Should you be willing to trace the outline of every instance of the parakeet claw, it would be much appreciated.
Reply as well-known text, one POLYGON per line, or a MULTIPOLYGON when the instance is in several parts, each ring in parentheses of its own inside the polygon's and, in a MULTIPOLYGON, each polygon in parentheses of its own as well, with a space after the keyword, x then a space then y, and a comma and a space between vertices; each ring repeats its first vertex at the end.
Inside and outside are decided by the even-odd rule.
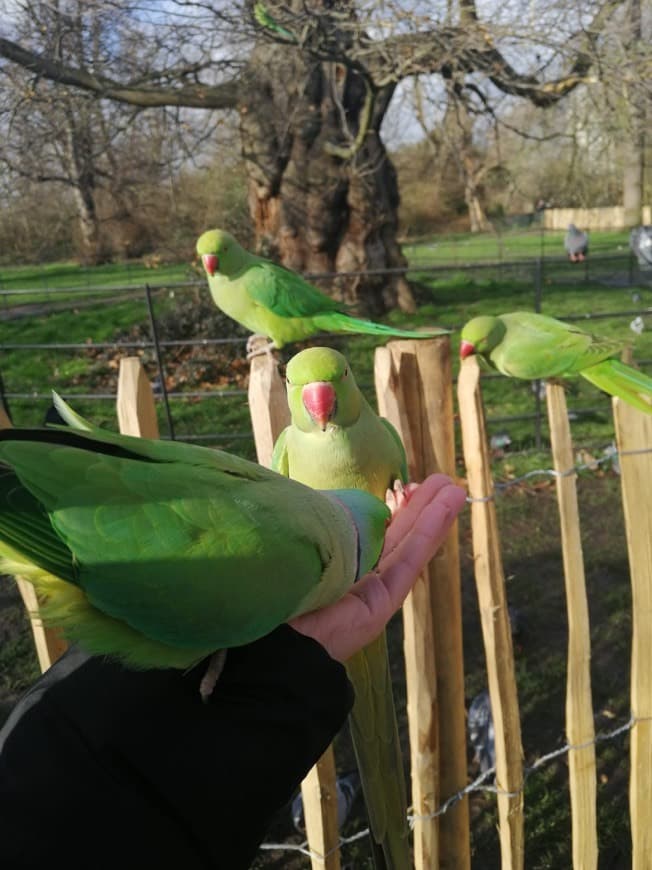
POLYGON ((406 505, 410 497, 411 493, 403 484, 401 480, 396 479, 392 489, 386 489, 385 501, 393 516, 402 508, 406 505))
POLYGON ((218 651, 211 656, 205 673, 200 683, 200 694, 203 702, 207 703, 212 693, 222 671, 226 660, 226 648, 218 651))
POLYGON ((275 344, 273 341, 269 341, 265 335, 257 334, 253 334, 248 338, 246 343, 247 359, 250 360, 254 357, 266 353, 271 356, 273 351, 275 348, 275 344))

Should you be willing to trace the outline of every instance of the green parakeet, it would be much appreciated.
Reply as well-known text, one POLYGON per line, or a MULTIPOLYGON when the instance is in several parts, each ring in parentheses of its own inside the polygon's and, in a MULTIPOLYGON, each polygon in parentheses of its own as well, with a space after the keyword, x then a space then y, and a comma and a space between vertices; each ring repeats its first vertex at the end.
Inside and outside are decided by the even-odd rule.
POLYGON ((275 18, 270 13, 266 5, 262 2, 255 2, 253 8, 253 17, 260 26, 277 34, 295 44, 298 42, 297 38, 289 31, 277 22, 275 18))
MULTIPOLYGON (((291 423, 280 435, 275 446, 272 467, 291 478, 319 489, 355 487, 382 498, 396 480, 407 481, 405 452, 398 434, 388 421, 378 417, 361 393, 344 356, 331 348, 316 347, 302 351, 289 361, 286 371, 291 423)), ((402 758, 394 705, 385 631, 377 639, 345 663, 355 691, 355 703, 350 718, 351 730, 373 837, 377 867, 389 870, 404 870, 411 865, 407 824, 407 803, 402 758)))
POLYGON ((222 230, 216 229, 204 232, 197 241, 196 249, 207 275, 210 291, 215 304, 225 313, 257 335, 271 339, 270 348, 280 348, 288 343, 303 340, 321 332, 340 333, 364 333, 389 337, 424 338, 445 334, 449 331, 437 328, 426 331, 403 330, 353 317, 346 313, 343 304, 331 298, 293 272, 245 250, 232 235, 222 230))
POLYGON ((652 379, 643 373, 612 358, 624 349, 621 342, 591 335, 574 326, 544 315, 530 312, 515 312, 496 316, 480 316, 469 321, 461 330, 460 356, 464 358, 476 353, 491 366, 507 376, 530 380, 566 377, 580 375, 604 391, 647 413, 652 413, 652 379))
POLYGON ((382 501, 357 491, 322 494, 256 464, 216 450, 186 444, 125 436, 91 427, 57 397, 57 409, 68 423, 79 428, 11 429, 0 431, 0 570, 29 578, 44 598, 43 617, 91 653, 112 655, 133 668, 187 668, 210 654, 257 639, 293 617, 337 600, 357 578, 371 569, 379 558, 390 511, 382 501))

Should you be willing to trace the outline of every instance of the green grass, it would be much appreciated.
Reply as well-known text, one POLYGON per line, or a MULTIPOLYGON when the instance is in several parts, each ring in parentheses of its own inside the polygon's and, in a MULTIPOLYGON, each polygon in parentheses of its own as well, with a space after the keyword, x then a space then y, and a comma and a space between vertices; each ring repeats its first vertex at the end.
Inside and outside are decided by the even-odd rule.
MULTIPOLYGON (((565 231, 553 231, 534 228, 526 232, 511 230, 500 233, 489 233, 475 234, 469 233, 449 234, 404 245, 403 250, 411 264, 456 265, 481 262, 511 261, 544 257, 565 257, 563 243, 565 231)), ((590 232, 590 255, 621 254, 629 251, 629 232, 596 232, 590 232)))
POLYGON ((190 263, 164 264, 149 269, 142 261, 122 263, 115 263, 92 267, 84 266, 74 262, 49 264, 34 266, 0 267, 0 302, 4 307, 42 301, 46 302, 71 300, 84 298, 81 292, 65 292, 70 290, 99 292, 113 288, 123 288, 140 287, 147 283, 153 286, 180 283, 200 278, 190 263))

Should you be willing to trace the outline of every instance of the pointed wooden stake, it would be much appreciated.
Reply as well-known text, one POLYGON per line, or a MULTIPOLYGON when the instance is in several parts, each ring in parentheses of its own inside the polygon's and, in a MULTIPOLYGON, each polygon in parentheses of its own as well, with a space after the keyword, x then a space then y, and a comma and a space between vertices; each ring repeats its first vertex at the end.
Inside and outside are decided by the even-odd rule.
POLYGON ((290 422, 290 418, 285 385, 279 373, 277 360, 270 354, 262 354, 252 358, 250 365, 250 374, 248 392, 248 399, 258 461, 262 465, 270 467, 274 444, 281 432, 290 422))
POLYGON ((119 378, 116 405, 120 431, 122 434, 155 439, 159 437, 159 430, 155 402, 151 385, 139 357, 125 357, 120 360, 119 378))
POLYGON ((502 870, 522 870, 524 864, 523 769, 521 735, 511 633, 507 604, 498 525, 494 500, 494 489, 480 386, 480 369, 474 356, 463 361, 458 382, 458 395, 463 445, 469 493, 473 500, 471 507, 472 531, 476 583, 487 666, 490 698, 495 734, 497 800, 498 804, 502 870))

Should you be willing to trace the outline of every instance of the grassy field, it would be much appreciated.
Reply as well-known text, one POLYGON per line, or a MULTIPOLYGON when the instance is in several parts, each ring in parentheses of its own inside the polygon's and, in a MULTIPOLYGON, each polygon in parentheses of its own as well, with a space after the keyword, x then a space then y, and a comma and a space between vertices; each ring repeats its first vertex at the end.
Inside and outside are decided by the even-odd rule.
MULTIPOLYGON (((595 234, 592 242, 601 252, 585 265, 571 267, 560 255, 562 234, 545 236, 546 256, 541 270, 537 264, 541 242, 537 233, 504 235, 498 255, 496 237, 439 239, 408 248, 418 309, 414 316, 393 312, 386 320, 399 325, 443 324, 455 330, 475 314, 539 308, 548 315, 583 318, 580 325, 630 344, 636 361, 652 361, 652 333, 637 334, 629 328, 636 312, 652 311, 652 285, 628 261, 626 234, 595 234), (488 259, 501 259, 500 264, 481 266, 488 259)), ((49 403, 48 390, 54 388, 73 401, 74 407, 102 425, 117 428, 114 403, 119 358, 127 353, 140 353, 152 382, 159 376, 152 348, 123 348, 114 343, 150 341, 151 335, 145 299, 141 291, 132 295, 88 300, 76 293, 65 311, 32 310, 27 317, 7 317, 23 297, 0 297, 1 372, 8 394, 25 393, 27 398, 9 398, 16 425, 39 425, 49 403), (112 343, 113 347, 21 349, 12 345, 112 343)), ((516 662, 526 764, 565 743, 563 716, 567 633, 557 511, 552 481, 537 478, 509 487, 497 501, 508 599, 523 615, 516 662)), ((164 364, 176 437, 207 436, 206 442, 254 458, 246 394, 248 366, 244 357, 245 332, 215 310, 205 287, 167 287, 192 274, 190 263, 164 272, 132 269, 128 281, 150 280, 164 285, 155 294, 156 323, 161 341, 224 338, 225 345, 164 347, 164 364)), ((592 631, 595 723, 602 731, 627 718, 631 603, 618 475, 611 467, 580 473, 578 483, 592 631)), ((509 483, 526 470, 551 467, 545 418, 538 447, 534 420, 538 400, 530 384, 490 375, 482 379, 490 435, 507 435, 512 443, 495 451, 495 479, 509 483)), ((529 778, 525 789, 527 870, 554 870, 571 866, 566 760, 563 755, 529 778)), ((618 870, 631 862, 627 813, 627 736, 599 745, 599 786, 600 870, 618 870)), ((11 580, 0 579, 0 720, 38 672, 25 616, 11 580)), ((466 694, 468 703, 485 684, 486 677, 473 574, 469 520, 467 513, 460 519, 466 694)), ((575 446, 600 457, 613 438, 609 399, 580 379, 569 383, 568 400, 575 446)), ((500 868, 494 796, 484 793, 471 799, 474 870, 500 868)), ((373 349, 380 341, 367 337, 328 337, 327 342, 345 351, 358 381, 373 402, 373 349)), ((407 758, 407 729, 401 661, 402 627, 398 618, 390 626, 401 732, 407 758)), ((304 870, 309 861, 290 853, 263 853, 254 866, 260 870, 304 870)), ((47 301, 60 300, 75 267, 53 266, 49 271, 47 301)), ((363 840, 344 848, 344 866, 364 870, 371 867, 368 848, 363 840)), ((31 289, 26 270, 4 270, 1 287, 31 289)), ((269 836, 274 840, 298 840, 285 811, 269 836)), ((338 764, 345 770, 353 764, 347 729, 337 739, 338 764)), ((125 282, 125 271, 98 271, 96 286, 125 282)), ((359 804, 343 834, 350 835, 367 824, 359 804)), ((157 404, 162 435, 169 434, 163 401, 157 404)), ((458 335, 452 335, 456 374, 458 335)), ((294 346, 281 356, 284 363, 299 348, 294 346)), ((458 444, 458 474, 465 476, 458 444)), ((469 776, 477 772, 469 755, 469 776)), ((43 294, 30 300, 44 302, 43 294)))

